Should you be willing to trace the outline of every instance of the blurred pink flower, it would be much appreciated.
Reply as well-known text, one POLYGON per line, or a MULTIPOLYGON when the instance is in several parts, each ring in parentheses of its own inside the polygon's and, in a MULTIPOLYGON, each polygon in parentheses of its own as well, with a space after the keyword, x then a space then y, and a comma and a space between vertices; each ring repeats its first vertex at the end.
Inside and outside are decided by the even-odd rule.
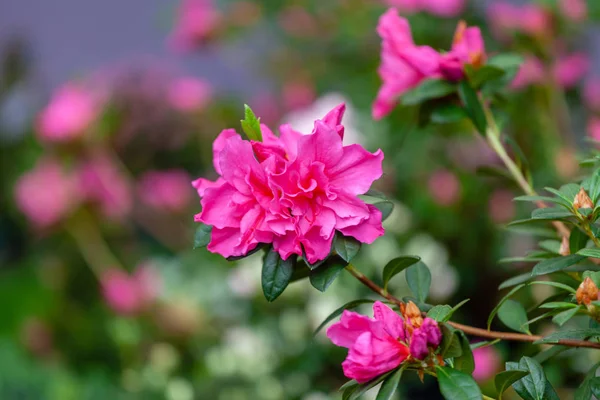
POLYGON ((580 22, 584 21, 587 17, 587 12, 588 12, 586 0, 559 0, 559 4, 560 10, 566 17, 574 22, 580 22))
POLYGON ((131 275, 122 270, 114 268, 109 269, 102 274, 101 282, 104 299, 108 306, 115 312, 122 315, 133 315, 142 311, 154 301, 158 293, 158 277, 155 272, 145 267, 140 267, 131 275))
POLYGON ((301 80, 286 82, 283 88, 283 100, 287 110, 293 110, 309 106, 314 101, 316 96, 314 88, 309 82, 301 80))
POLYGON ((177 16, 174 29, 169 39, 170 46, 174 51, 187 52, 193 50, 209 38, 222 24, 222 15, 216 7, 213 0, 182 0, 177 16))
POLYGON ((563 56, 558 59, 553 67, 553 74, 554 78, 559 85, 564 88, 570 88, 576 85, 587 73, 590 67, 590 61, 587 54, 581 52, 578 52, 563 56))
POLYGON ((316 18, 312 15, 304 8, 298 5, 293 5, 285 8, 278 16, 278 22, 285 32, 292 36, 299 37, 309 37, 317 35, 319 32, 319 27, 316 18))
POLYGON ((123 217, 130 212, 132 205, 132 195, 130 186, 126 179, 108 157, 101 155, 94 155, 81 168, 79 174, 81 188, 86 199, 99 205, 104 215, 110 218, 118 219, 123 217))
POLYGON ((600 111, 600 77, 593 77, 585 82, 584 86, 583 97, 585 105, 590 109, 594 111, 600 111))
POLYGON ((33 169, 21 176, 15 186, 15 195, 17 206, 36 227, 43 228, 55 224, 65 217, 79 204, 80 198, 76 179, 63 171, 61 166, 56 160, 48 159, 41 159, 33 169))
POLYGON ((409 13, 424 12, 443 17, 454 17, 460 14, 464 9, 466 0, 386 0, 384 1, 388 6, 396 7, 403 13, 409 13))
POLYGON ((359 314, 345 309, 340 321, 330 326, 327 331, 327 335, 334 345, 349 348, 348 356, 342 364, 344 375, 350 379, 354 379, 360 383, 364 383, 397 367, 409 356, 409 349, 405 343, 406 336, 403 318, 387 306, 378 301, 373 304, 374 319, 359 314))
POLYGON ((42 110, 38 118, 36 126, 38 134, 43 140, 61 142, 72 140, 82 135, 85 131, 94 121, 97 117, 100 111, 99 106, 91 93, 72 83, 68 83, 55 92, 46 108, 42 110))
POLYGON ((504 37, 508 34, 519 32, 534 36, 546 36, 551 32, 552 26, 551 16, 547 10, 538 4, 532 4, 518 5, 508 2, 500 0, 493 3, 489 6, 486 13, 491 26, 492 31, 499 37, 504 37))
POLYGON ((203 80, 192 77, 182 77, 174 80, 170 85, 167 96, 172 106, 177 110, 184 112, 190 112, 204 109, 209 103, 211 101, 213 92, 210 84, 203 80))
POLYGON ((588 134, 590 138, 596 141, 600 142, 600 118, 598 117, 594 117, 589 120, 587 127, 588 134))
POLYGON ((496 373, 502 369, 502 358, 496 349, 492 346, 488 346, 482 347, 473 350, 473 354, 475 366, 473 373, 473 378, 478 381, 481 382, 488 380, 494 377, 496 373))
POLYGON ((142 201, 152 207, 158 209, 164 209, 171 212, 179 212, 184 210, 188 206, 191 199, 192 192, 189 185, 190 177, 186 171, 173 169, 175 170, 155 171, 149 171, 142 176, 138 185, 138 193, 142 201))
POLYGON ((545 78, 544 64, 535 56, 529 55, 525 59, 519 70, 511 83, 511 88, 517 90, 536 84, 543 83, 545 78))
POLYGON ((268 124, 272 124, 277 123, 281 115, 281 111, 280 103, 276 97, 271 93, 267 92, 263 92, 256 95, 252 98, 248 104, 251 106, 256 115, 259 115, 261 118, 261 123, 268 124))
POLYGON ((516 216, 516 208, 513 200, 515 196, 513 193, 507 190, 498 189, 494 191, 490 197, 488 205, 488 210, 490 217, 495 224, 502 224, 510 221, 516 216))
POLYGON ((457 27, 454 37, 451 51, 440 56, 440 70, 442 75, 447 79, 453 81, 458 81, 464 77, 464 65, 470 65, 478 67, 484 64, 486 60, 485 48, 479 27, 468 27, 464 21, 460 21, 457 27))
POLYGON ((460 182, 455 174, 447 170, 438 170, 431 175, 428 181, 428 189, 434 201, 441 206, 449 206, 455 203, 460 199, 461 189, 460 182))
POLYGON ((281 137, 275 136, 266 125, 262 125, 263 142, 245 141, 232 129, 224 130, 213 144, 215 170, 220 176, 215 183, 202 178, 192 182, 201 198, 202 212, 195 216, 195 220, 213 227, 208 250, 227 257, 244 255, 261 243, 272 243, 283 259, 288 259, 292 254, 305 255, 311 264, 328 256, 336 230, 365 243, 371 243, 384 233, 381 223, 381 213, 376 207, 366 204, 356 196, 366 192, 374 181, 382 175, 383 154, 380 149, 375 153, 369 153, 359 145, 342 146, 344 128, 341 121, 345 108, 343 104, 331 110, 322 120, 315 121, 313 132, 306 136, 287 125, 280 126, 281 137))

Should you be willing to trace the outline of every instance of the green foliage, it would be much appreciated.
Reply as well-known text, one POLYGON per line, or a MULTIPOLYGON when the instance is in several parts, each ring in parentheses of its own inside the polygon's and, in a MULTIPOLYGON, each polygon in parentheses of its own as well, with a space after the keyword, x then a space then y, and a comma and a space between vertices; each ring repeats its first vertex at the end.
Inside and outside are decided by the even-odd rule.
POLYGON ((533 359, 528 357, 522 357, 519 363, 513 362, 506 362, 506 369, 509 371, 519 370, 520 371, 526 371, 530 374, 516 381, 512 385, 517 393, 525 400, 558 400, 558 396, 548 381, 541 365, 533 359))
POLYGON ((271 302, 281 295, 288 285, 292 277, 294 271, 295 257, 290 257, 286 260, 283 260, 278 253, 271 248, 265 255, 263 260, 262 275, 262 287, 265 298, 270 302, 271 302))
POLYGON ((494 381, 498 397, 501 398, 503 393, 511 386, 517 381, 528 375, 530 373, 529 370, 521 369, 515 369, 503 371, 499 373, 495 376, 494 381))
POLYGON ((262 134, 260 124, 260 118, 257 118, 253 111, 248 105, 244 105, 245 112, 245 116, 244 120, 240 120, 242 128, 248 139, 261 142, 262 140, 262 134))
POLYGON ((373 204, 382 214, 382 221, 384 221, 390 216, 393 211, 394 207, 394 203, 390 201, 380 201, 382 202, 377 202, 373 204))
POLYGON ((404 367, 399 368, 385 379, 379 391, 375 400, 391 400, 399 384, 401 377, 406 366, 402 366, 404 367))
POLYGON ((445 399, 450 400, 460 399, 469 400, 481 400, 482 394, 477 384, 471 376, 455 369, 437 366, 436 369, 440 390, 445 399))
POLYGON ((459 83, 459 95, 465 108, 467 114, 473 123, 478 132, 485 136, 487 128, 487 119, 479 98, 472 86, 466 80, 459 83))
POLYGON ((353 237, 348 237, 343 235, 337 232, 334 239, 334 250, 341 258, 347 262, 350 262, 358 253, 361 247, 361 243, 353 237))
POLYGON ((309 279, 312 286, 321 292, 325 292, 327 289, 345 268, 347 264, 341 257, 329 257, 324 263, 317 268, 310 271, 309 279))
POLYGON ((574 396, 575 400, 590 400, 593 393, 597 398, 597 394, 593 390, 593 385, 595 389, 598 387, 598 382, 596 376, 597 369, 600 367, 600 363, 596 363, 590 370, 586 375, 583 381, 579 387, 576 391, 574 396))
POLYGON ((406 269, 406 279, 409 287, 419 302, 424 302, 428 296, 431 283, 431 273, 426 265, 421 261, 411 266, 406 269))
POLYGON ((528 328, 527 319, 527 314, 523 306, 519 302, 509 299, 502 304, 498 311, 498 317, 505 325, 514 330, 529 334, 530 332, 528 328))
POLYGON ((200 224, 195 232, 194 239, 194 249, 205 247, 207 246, 211 239, 211 235, 212 227, 204 224, 200 224))
POLYGON ((583 260, 586 257, 579 254, 575 254, 562 257, 558 257, 545 260, 539 263, 533 268, 532 275, 537 276, 544 275, 563 270, 566 268, 576 264, 583 260))
POLYGON ((401 100, 402 104, 407 105, 415 105, 423 103, 428 100, 436 99, 447 96, 456 91, 456 86, 448 81, 441 79, 426 79, 413 89, 403 94, 401 100))
POLYGON ((383 285, 386 290, 389 282, 394 276, 403 271, 407 268, 419 262, 421 257, 413 256, 404 256, 402 257, 398 257, 392 260, 387 263, 383 270, 383 285))

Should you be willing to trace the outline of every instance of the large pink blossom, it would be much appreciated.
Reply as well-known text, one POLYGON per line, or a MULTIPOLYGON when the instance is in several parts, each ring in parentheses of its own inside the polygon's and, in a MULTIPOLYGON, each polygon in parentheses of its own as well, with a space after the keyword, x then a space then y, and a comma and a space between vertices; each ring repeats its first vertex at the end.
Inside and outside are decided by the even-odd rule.
POLYGON ((479 66, 485 62, 485 52, 483 40, 479 28, 473 27, 468 27, 462 22, 458 25, 451 51, 442 55, 429 46, 418 46, 414 43, 408 21, 404 18, 399 16, 397 9, 392 8, 381 16, 377 29, 382 40, 381 63, 378 71, 383 82, 373 106, 372 114, 375 119, 379 119, 391 112, 403 94, 417 86, 424 80, 430 78, 444 78, 455 82, 463 78, 465 65, 479 66))
POLYGON ((33 224, 40 228, 47 227, 58 222, 69 214, 79 204, 80 196, 76 179, 71 175, 65 172, 57 161, 50 159, 42 159, 33 169, 20 177, 15 187, 15 196, 17 205, 33 224))
POLYGON ((70 83, 57 90, 52 97, 50 102, 38 117, 37 124, 37 131, 40 137, 44 140, 58 142, 62 142, 72 140, 82 135, 97 117, 100 110, 96 100, 91 93, 76 85, 70 83))
POLYGON ((216 7, 213 0, 182 0, 177 16, 176 24, 170 38, 170 45, 174 50, 184 52, 192 50, 210 37, 220 26, 222 22, 222 16, 220 12, 216 7))
POLYGON ((383 234, 380 210, 361 201, 356 195, 365 193, 374 181, 382 175, 383 152, 370 153, 358 145, 342 146, 343 128, 341 121, 345 107, 341 104, 320 120, 315 121, 313 132, 307 136, 295 131, 288 125, 281 125, 279 138, 262 124, 263 142, 245 141, 232 129, 224 130, 213 143, 214 166, 219 178, 214 182, 201 178, 192 183, 201 197, 202 211, 194 219, 213 227, 209 250, 227 257, 244 255, 261 243, 271 243, 284 260, 293 255, 305 254, 310 264, 323 259, 329 254, 335 231, 354 237, 362 242, 370 243, 383 234))
POLYGON ((152 207, 158 209, 163 209, 167 211, 179 212, 185 209, 188 205, 190 201, 192 192, 189 183, 189 176, 186 171, 174 169, 175 170, 154 171, 150 171, 144 174, 141 178, 138 185, 138 193, 142 201, 152 207))
POLYGON ((327 336, 335 345, 349 349, 348 355, 342 365, 345 376, 360 383, 364 383, 399 366, 410 354, 409 348, 406 343, 405 323, 402 317, 381 302, 375 302, 373 306, 374 319, 347 310, 343 312, 340 322, 333 324, 327 331, 327 336))
POLYGON ((406 13, 424 12, 443 17, 453 17, 459 15, 464 9, 466 2, 465 0, 386 0, 385 3, 390 6, 397 7, 401 12, 406 13))

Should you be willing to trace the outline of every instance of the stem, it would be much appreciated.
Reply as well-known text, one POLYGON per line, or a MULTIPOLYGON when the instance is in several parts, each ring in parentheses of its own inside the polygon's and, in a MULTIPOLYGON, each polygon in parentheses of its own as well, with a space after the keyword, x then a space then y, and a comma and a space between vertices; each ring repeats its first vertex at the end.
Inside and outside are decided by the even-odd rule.
POLYGON ((485 395, 482 395, 483 400, 496 400, 493 398, 489 397, 485 395))
POLYGON ((590 239, 591 239, 597 248, 600 248, 600 241, 594 234, 591 229, 589 222, 586 220, 582 222, 581 226, 590 239))
MULTIPOLYGON (((503 162, 515 181, 524 193, 530 196, 536 196, 538 195, 524 175, 522 171, 510 157, 500 139, 501 134, 491 112, 482 101, 488 124, 488 128, 486 132, 486 138, 489 145, 503 162)), ((559 221, 552 221, 552 223, 559 234, 564 237, 569 237, 570 231, 565 224, 559 221)), ((534 203, 540 208, 545 208, 550 207, 542 201, 538 201, 534 203)))
MULTIPOLYGON (((531 343, 543 339, 543 336, 534 335, 530 335, 508 332, 492 331, 448 321, 449 325, 470 335, 483 338, 525 342, 531 343)), ((346 268, 354 277, 371 290, 382 297, 399 306, 404 305, 402 301, 387 292, 382 288, 359 271, 351 263, 346 268)), ((546 343, 549 345, 559 345, 578 348, 589 348, 600 349, 600 343, 581 340, 562 339, 554 343, 546 343)))

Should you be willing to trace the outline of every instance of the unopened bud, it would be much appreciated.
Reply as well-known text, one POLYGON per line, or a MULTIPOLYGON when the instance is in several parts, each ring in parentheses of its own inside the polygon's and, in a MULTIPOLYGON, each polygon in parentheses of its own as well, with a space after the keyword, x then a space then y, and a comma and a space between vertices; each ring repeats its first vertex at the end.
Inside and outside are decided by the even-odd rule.
POLYGON ((411 301, 410 300, 402 312, 406 320, 412 328, 418 328, 422 325, 423 321, 422 315, 420 310, 416 304, 411 301))
POLYGON ((588 276, 580 285, 576 293, 576 297, 578 304, 582 304, 589 305, 592 301, 596 301, 598 298, 599 289, 593 281, 588 276))
POLYGON ((559 253, 561 256, 565 256, 570 255, 570 246, 569 239, 565 236, 563 236, 559 251, 559 253))
POLYGON ((575 197, 573 202, 573 206, 575 210, 577 210, 581 208, 589 208, 593 209, 594 205, 591 199, 587 193, 582 187, 575 197))

